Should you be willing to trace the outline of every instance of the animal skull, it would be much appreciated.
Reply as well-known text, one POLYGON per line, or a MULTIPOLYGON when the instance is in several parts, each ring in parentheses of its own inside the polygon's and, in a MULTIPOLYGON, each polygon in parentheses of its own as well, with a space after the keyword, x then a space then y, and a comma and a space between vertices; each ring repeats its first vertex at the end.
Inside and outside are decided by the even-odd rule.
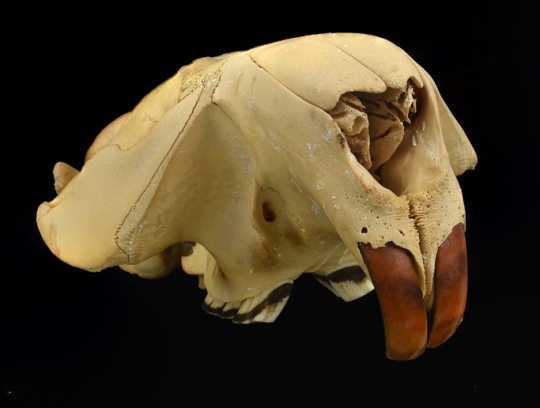
POLYGON ((133 110, 114 121, 99 134, 88 152, 81 172, 61 162, 53 170, 58 197, 38 208, 37 221, 42 237, 55 255, 73 266, 95 272, 115 265, 146 278, 158 278, 181 265, 188 274, 200 275, 199 285, 209 292, 203 306, 208 312, 240 323, 271 322, 278 316, 289 296, 294 280, 304 273, 311 273, 324 285, 347 302, 358 298, 376 288, 385 324, 387 357, 402 360, 411 359, 449 339, 463 318, 467 288, 467 266, 464 234, 465 214, 461 191, 455 176, 475 167, 477 155, 442 99, 431 77, 402 50, 382 38, 359 34, 321 34, 287 40, 215 58, 197 59, 144 98, 133 110))

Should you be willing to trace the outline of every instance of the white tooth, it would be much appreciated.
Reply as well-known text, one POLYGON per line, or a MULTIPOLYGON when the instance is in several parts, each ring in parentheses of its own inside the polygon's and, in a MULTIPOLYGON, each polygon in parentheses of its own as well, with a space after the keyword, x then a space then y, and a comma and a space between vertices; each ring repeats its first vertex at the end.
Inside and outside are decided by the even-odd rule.
POLYGON ((214 300, 211 305, 212 308, 221 310, 224 307, 225 303, 225 302, 214 300))
POLYGON ((268 289, 262 292, 257 296, 245 299, 242 304, 233 320, 236 323, 267 322, 273 322, 281 312, 289 297, 293 281, 288 279, 279 282, 268 289))
POLYGON ((345 301, 349 302, 357 299, 363 296, 372 291, 374 287, 371 281, 366 277, 363 281, 359 282, 348 281, 340 282, 331 282, 330 284, 333 288, 335 293, 345 301))
POLYGON ((220 313, 220 317, 224 318, 228 318, 230 319, 234 317, 236 315, 242 304, 242 303, 243 302, 240 301, 236 302, 231 302, 225 303, 225 305, 221 311, 220 313))
POLYGON ((224 312, 231 310, 239 310, 241 306, 242 302, 238 301, 240 302, 227 302, 223 309, 224 312))
POLYGON ((357 264, 342 264, 338 269, 322 273, 320 272, 314 273, 314 277, 324 286, 337 296, 348 302, 360 298, 374 289, 374 287, 371 281, 357 264))
POLYGON ((250 311, 259 303, 264 299, 257 300, 264 292, 262 292, 262 293, 255 297, 253 297, 247 298, 242 301, 240 309, 238 310, 238 314, 246 314, 250 311), (252 306, 253 302, 257 302, 253 307, 252 306))
POLYGON ((204 301, 204 305, 205 304, 209 306, 211 305, 214 300, 212 296, 208 293, 204 301))
POLYGON ((220 315, 221 311, 225 305, 225 302, 220 301, 213 299, 213 297, 209 294, 208 293, 204 301, 203 308, 209 313, 215 315, 220 315))
POLYGON ((263 309, 260 313, 256 315, 253 319, 254 322, 262 322, 269 323, 274 322, 279 315, 283 309, 288 299, 289 298, 284 298, 278 303, 272 305, 272 307, 267 307, 263 309))

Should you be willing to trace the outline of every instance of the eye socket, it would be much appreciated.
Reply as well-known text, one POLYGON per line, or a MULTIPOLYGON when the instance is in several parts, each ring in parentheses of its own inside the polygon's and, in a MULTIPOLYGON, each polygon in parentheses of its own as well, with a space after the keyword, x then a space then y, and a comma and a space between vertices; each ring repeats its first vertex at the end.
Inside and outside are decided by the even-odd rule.
POLYGON ((272 202, 268 201, 264 201, 262 205, 262 209, 263 217, 267 222, 271 222, 275 221, 276 217, 276 214, 274 206, 272 202))

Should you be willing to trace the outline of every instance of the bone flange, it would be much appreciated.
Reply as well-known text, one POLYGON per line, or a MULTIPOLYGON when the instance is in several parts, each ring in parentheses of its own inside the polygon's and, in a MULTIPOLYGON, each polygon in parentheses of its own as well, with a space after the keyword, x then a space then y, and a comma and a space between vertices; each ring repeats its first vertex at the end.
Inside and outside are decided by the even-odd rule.
POLYGON ((388 357, 407 361, 444 342, 453 334, 464 315, 467 285, 464 202, 456 176, 476 166, 476 155, 464 132, 443 101, 432 78, 402 50, 384 39, 364 34, 340 33, 299 37, 213 58, 201 58, 180 69, 176 74, 149 94, 132 110, 105 127, 89 148, 81 171, 59 162, 54 169, 56 198, 39 206, 36 219, 43 239, 55 255, 71 265, 94 272, 114 266, 145 278, 160 278, 181 266, 188 273, 198 276, 199 287, 209 293, 202 306, 209 312, 239 323, 274 321, 285 305, 295 279, 304 273, 312 273, 324 286, 346 301, 357 299, 375 288, 382 309, 388 357))

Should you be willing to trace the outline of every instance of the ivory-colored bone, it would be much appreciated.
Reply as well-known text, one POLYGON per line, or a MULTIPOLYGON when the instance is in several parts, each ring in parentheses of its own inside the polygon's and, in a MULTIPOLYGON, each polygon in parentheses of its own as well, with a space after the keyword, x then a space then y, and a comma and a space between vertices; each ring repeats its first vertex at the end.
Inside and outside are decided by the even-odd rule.
POLYGON ((429 332, 431 344, 439 344, 452 334, 463 314, 466 284, 441 285, 440 279, 450 276, 466 277, 462 236, 454 232, 457 225, 465 226, 465 207, 456 176, 476 166, 476 155, 464 132, 446 106, 430 76, 402 50, 384 39, 364 34, 336 33, 295 38, 213 58, 202 58, 180 69, 176 74, 149 94, 131 111, 104 128, 89 149, 81 172, 61 162, 54 168, 56 198, 39 206, 36 220, 43 239, 56 256, 75 267, 95 271, 114 266, 146 278, 163 277, 181 265, 187 273, 199 275, 199 286, 209 293, 204 307, 210 312, 239 323, 275 320, 289 296, 293 281, 304 273, 311 273, 333 293, 350 302, 375 288, 383 307, 389 358, 411 359, 423 352, 429 332), (386 255, 402 260, 403 266, 390 267, 386 255), (459 258, 460 273, 452 273, 453 256, 459 258), (410 291, 394 282, 406 276, 410 291), (386 284, 392 284, 394 296, 383 293, 386 284), (397 311, 397 302, 397 298, 405 307, 397 311))

